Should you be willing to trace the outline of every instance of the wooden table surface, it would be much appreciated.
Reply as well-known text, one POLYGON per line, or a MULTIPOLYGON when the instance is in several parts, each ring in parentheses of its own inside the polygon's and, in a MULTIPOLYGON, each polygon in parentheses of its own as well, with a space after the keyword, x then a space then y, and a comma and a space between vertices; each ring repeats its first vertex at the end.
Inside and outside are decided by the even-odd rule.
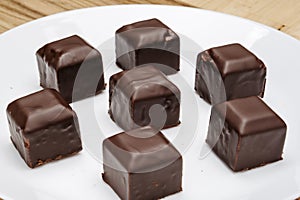
POLYGON ((0 0, 0 33, 19 25, 38 18, 48 15, 68 10, 97 6, 121 4, 157 4, 178 5, 202 8, 227 13, 246 18, 268 25, 284 32, 300 40, 300 0, 59 0, 0 0))

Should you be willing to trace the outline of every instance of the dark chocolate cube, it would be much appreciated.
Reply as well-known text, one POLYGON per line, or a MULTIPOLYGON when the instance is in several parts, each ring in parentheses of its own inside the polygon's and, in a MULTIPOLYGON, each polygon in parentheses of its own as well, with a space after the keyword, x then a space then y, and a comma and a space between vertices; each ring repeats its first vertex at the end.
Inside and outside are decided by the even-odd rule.
POLYGON ((287 128, 283 120, 273 111, 257 96, 237 99, 222 103, 214 106, 212 109, 208 133, 207 142, 212 148, 215 153, 234 171, 239 171, 253 168, 277 161, 282 159, 282 154, 287 128))
POLYGON ((45 88, 53 88, 60 92, 63 98, 69 103, 89 97, 99 93, 105 88, 102 59, 100 52, 91 46, 81 38, 78 36, 75 35, 47 44, 41 48, 36 53, 40 77, 40 85, 45 88))
POLYGON ((265 87, 266 75, 266 68, 263 62, 256 57, 255 55, 239 44, 232 44, 224 46, 209 49, 199 54, 197 60, 195 87, 196 92, 207 102, 210 104, 218 104, 229 100, 251 96, 258 96, 263 97, 265 87))
POLYGON ((141 199, 146 200, 159 199, 172 194, 182 191, 182 158, 180 154, 170 142, 164 137, 162 133, 148 126, 126 132, 121 133, 106 139, 103 143, 103 160, 104 166, 103 180, 112 187, 122 200, 132 200, 141 199))
POLYGON ((78 121, 76 114, 55 89, 46 89, 41 91, 34 93, 16 100, 9 104, 7 108, 7 114, 11 136, 11 140, 29 167, 33 168, 48 162, 62 158, 76 153, 82 150, 78 121))
POLYGON ((163 73, 167 74, 171 74, 175 73, 179 71, 180 53, 180 41, 178 35, 167 26, 157 19, 150 19, 123 26, 116 31, 115 39, 116 47, 116 63, 121 69, 126 70, 130 69, 137 66, 141 66, 150 63, 160 69, 163 73))
POLYGON ((171 82, 168 79, 165 75, 154 67, 149 65, 142 68, 136 68, 126 71, 120 72, 110 77, 109 86, 109 113, 111 117, 119 126, 125 130, 130 130, 139 127, 150 125, 158 129, 166 128, 175 126, 179 124, 180 104, 180 90, 171 82))

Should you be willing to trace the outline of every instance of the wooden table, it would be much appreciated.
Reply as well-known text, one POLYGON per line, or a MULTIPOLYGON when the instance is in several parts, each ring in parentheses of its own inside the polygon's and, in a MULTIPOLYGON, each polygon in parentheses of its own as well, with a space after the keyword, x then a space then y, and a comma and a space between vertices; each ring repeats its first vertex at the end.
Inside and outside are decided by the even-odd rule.
POLYGON ((178 5, 202 8, 227 13, 246 18, 262 23, 275 28, 289 34, 298 39, 300 39, 300 0, 58 0, 0 0, 0 33, 1 33, 14 27, 29 21, 48 15, 68 10, 96 6, 120 4, 140 4, 144 3, 149 4, 159 4, 178 5))

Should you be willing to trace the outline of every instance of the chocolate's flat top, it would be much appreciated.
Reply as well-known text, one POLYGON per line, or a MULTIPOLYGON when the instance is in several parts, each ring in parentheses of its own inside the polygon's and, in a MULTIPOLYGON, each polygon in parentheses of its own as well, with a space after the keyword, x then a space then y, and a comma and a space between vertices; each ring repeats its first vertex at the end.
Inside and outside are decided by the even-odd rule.
POLYGON ((266 68, 262 61, 257 58, 256 56, 240 44, 230 44, 228 45, 222 46, 209 49, 208 51, 210 55, 216 64, 220 72, 223 77, 227 75, 232 73, 253 70, 262 68, 266 68))
POLYGON ((49 43, 44 46, 37 51, 37 55, 41 57, 48 65, 48 66, 52 67, 56 70, 73 65, 82 63, 85 59, 91 58, 95 56, 99 56, 100 54, 96 49, 91 46, 85 41, 77 35, 74 35, 69 37, 49 43))
POLYGON ((45 89, 40 91, 18 99, 9 104, 7 108, 7 112, 21 129, 23 129, 25 134, 31 133, 39 129, 44 128, 50 125, 53 125, 62 120, 73 118, 75 114, 71 108, 60 95, 56 90, 52 89, 45 89))
POLYGON ((172 163, 179 159, 181 156, 179 152, 175 148, 161 132, 154 129, 148 126, 125 132, 120 133, 104 140, 103 144, 104 148, 111 152, 113 155, 128 172, 140 172, 161 167, 172 163))
POLYGON ((141 21, 126 25, 122 27, 116 31, 118 33, 126 31, 132 29, 140 28, 151 27, 164 28, 169 29, 169 27, 167 26, 159 20, 155 18, 151 19, 141 21))
POLYGON ((270 108, 257 96, 250 97, 232 100, 227 102, 216 105, 214 107, 223 117, 226 111, 226 116, 225 120, 241 135, 245 135, 254 134, 278 128, 282 128, 286 126, 285 122, 270 108))
POLYGON ((150 65, 140 67, 136 67, 130 70, 120 72, 116 74, 112 75, 110 79, 114 80, 115 84, 115 88, 119 88, 125 95, 125 96, 134 100, 140 100, 153 98, 172 95, 174 94, 177 95, 177 98, 180 98, 180 90, 170 81, 168 79, 163 73, 154 67, 150 65))
POLYGON ((126 25, 117 30, 116 33, 120 37, 127 41, 129 46, 130 44, 134 49, 145 48, 156 48, 162 48, 167 45, 166 43, 171 40, 178 39, 179 41, 179 38, 174 31, 173 31, 167 26, 157 19, 153 18, 153 19, 146 20, 126 25))

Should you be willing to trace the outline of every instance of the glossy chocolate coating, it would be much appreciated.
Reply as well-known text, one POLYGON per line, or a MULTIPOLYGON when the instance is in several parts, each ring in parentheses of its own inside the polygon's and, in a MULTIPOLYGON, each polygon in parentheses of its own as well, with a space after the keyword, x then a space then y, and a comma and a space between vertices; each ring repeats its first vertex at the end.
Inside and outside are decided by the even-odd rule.
POLYGON ((285 122, 273 111, 257 96, 250 97, 237 99, 222 103, 214 106, 212 109, 208 133, 206 142, 212 147, 214 152, 234 171, 239 171, 261 166, 273 162, 277 161, 282 159, 282 152, 286 135, 286 130, 287 128, 285 122))
POLYGON ((158 129, 171 127, 179 124, 180 106, 180 90, 171 82, 167 78, 164 74, 152 66, 149 65, 142 68, 136 68, 126 71, 120 72, 110 77, 109 86, 109 113, 111 117, 119 126, 125 130, 130 130, 141 126, 145 126, 150 124, 158 129), (150 113, 154 115, 149 117, 149 113, 153 105, 162 105, 157 109, 150 113), (167 115, 163 115, 164 112, 167 115))
POLYGON ((36 53, 40 77, 40 85, 45 88, 53 88, 60 92, 63 98, 69 103, 92 96, 101 92, 105 88, 102 59, 100 52, 91 46, 78 36, 75 35, 47 44, 41 48, 36 53))
POLYGON ((150 19, 148 20, 142 21, 127 25, 122 27, 116 31, 115 39, 116 47, 116 63, 121 69, 126 70, 130 69, 137 66, 142 66, 142 65, 151 63, 159 69, 166 74, 171 74, 175 73, 179 70, 180 48, 180 41, 178 35, 167 26, 157 19, 150 19))
POLYGON ((33 168, 48 162, 80 152, 82 148, 78 123, 77 115, 55 89, 44 89, 44 90, 34 93, 16 100, 9 104, 7 108, 7 114, 11 136, 11 140, 29 167, 33 168))
POLYGON ((103 180, 112 187, 122 200, 146 200, 159 199, 172 194, 182 191, 182 158, 180 154, 170 142, 165 138, 161 132, 155 130, 148 126, 118 134, 104 140, 103 145, 103 158, 104 166, 103 180))
POLYGON ((263 97, 265 87, 266 75, 266 68, 263 62, 256 57, 255 55, 239 44, 232 44, 224 46, 209 49, 199 54, 197 60, 195 87, 196 92, 207 102, 214 105, 229 100, 251 96, 258 96, 263 97))

